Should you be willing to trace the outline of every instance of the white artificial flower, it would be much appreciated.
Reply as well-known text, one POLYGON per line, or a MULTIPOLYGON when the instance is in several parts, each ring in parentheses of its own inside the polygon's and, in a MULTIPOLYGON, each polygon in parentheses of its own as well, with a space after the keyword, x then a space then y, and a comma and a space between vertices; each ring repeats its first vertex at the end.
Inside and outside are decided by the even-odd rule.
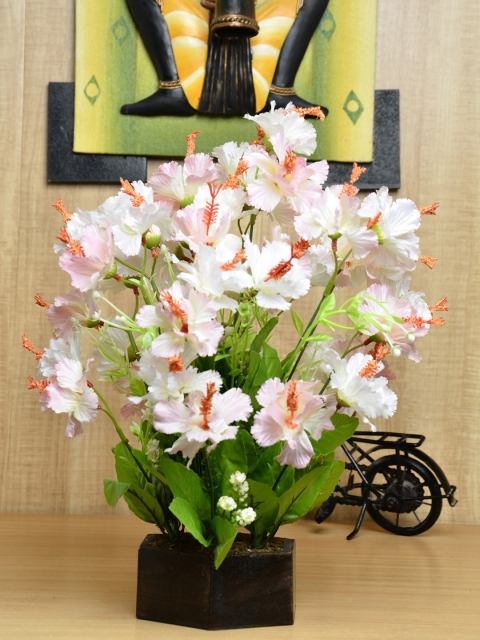
POLYGON ((248 266, 252 276, 252 287, 257 291, 256 302, 261 307, 269 309, 287 310, 291 307, 289 299, 297 299, 305 295, 310 289, 311 268, 310 259, 306 253, 299 258, 292 257, 294 246, 282 241, 266 242, 262 248, 251 242, 248 237, 244 235, 245 250, 248 260, 248 266))
POLYGON ((237 470, 235 473, 230 475, 230 479, 229 480, 231 484, 235 487, 241 485, 246 481, 246 474, 237 470))
POLYGON ((176 280, 170 288, 161 292, 161 301, 154 306, 148 305, 141 308, 136 317, 137 324, 142 328, 161 327, 162 333, 151 343, 151 351, 154 356, 166 358, 183 353, 187 342, 199 354, 203 356, 214 354, 224 331, 222 325, 215 320, 216 310, 212 300, 205 295, 187 286, 183 286, 176 280))
POLYGON ((222 509, 225 511, 229 512, 233 511, 237 508, 237 504, 234 499, 228 496, 221 496, 217 503, 218 508, 222 509))
POLYGON ((256 517, 256 513, 252 507, 248 507, 238 511, 236 514, 235 513, 237 522, 240 526, 247 526, 251 524, 255 521, 256 517))
POLYGON ((367 196, 363 201, 359 210, 358 215, 370 221, 371 227, 378 237, 378 243, 368 260, 368 268, 393 269, 401 268, 410 271, 414 269, 419 256, 419 240, 414 232, 419 228, 421 216, 416 206, 411 200, 400 198, 394 203, 388 193, 388 187, 383 187, 379 190, 367 196))
POLYGON ((166 452, 173 454, 181 451, 183 455, 189 459, 189 464, 198 451, 209 441, 213 447, 222 441, 235 438, 239 427, 233 423, 247 420, 252 410, 250 398, 238 388, 231 388, 223 394, 218 393, 215 383, 209 383, 205 394, 200 392, 191 393, 186 404, 174 400, 162 401, 156 404, 154 410, 154 427, 159 431, 169 434, 182 434, 166 452))
POLYGON ((281 108, 275 109, 275 102, 272 100, 270 112, 261 113, 254 116, 247 114, 244 117, 255 122, 262 129, 269 140, 277 133, 283 133, 288 144, 289 150, 304 155, 308 156, 312 154, 316 147, 316 131, 314 127, 295 111, 293 103, 289 103, 285 109, 281 108))
POLYGON ((324 353, 323 370, 330 375, 330 387, 336 391, 337 399, 340 404, 345 407, 350 407, 358 413, 367 423, 371 424, 368 419, 380 417, 389 418, 395 413, 397 406, 397 395, 387 387, 388 379, 377 374, 383 370, 383 363, 374 361, 371 355, 360 353, 354 353, 349 359, 343 359, 332 348, 324 353))

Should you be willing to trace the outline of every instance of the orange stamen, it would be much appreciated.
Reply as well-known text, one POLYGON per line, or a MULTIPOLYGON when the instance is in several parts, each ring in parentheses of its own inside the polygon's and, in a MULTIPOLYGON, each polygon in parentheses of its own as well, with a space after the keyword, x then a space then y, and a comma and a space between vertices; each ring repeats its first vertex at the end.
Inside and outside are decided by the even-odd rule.
POLYGON ((195 150, 195 139, 198 134, 201 132, 197 130, 192 133, 186 136, 187 144, 187 149, 186 156, 189 156, 193 154, 195 150))
POLYGON ((421 215, 436 215, 436 210, 440 204, 437 202, 434 203, 426 207, 419 208, 419 211, 421 215))
POLYGON ((447 298, 444 298, 441 300, 436 304, 432 306, 429 306, 429 310, 432 312, 437 311, 449 311, 449 308, 446 306, 447 302, 447 298))
POLYGON ((443 326, 446 324, 445 320, 441 317, 437 318, 433 318, 430 320, 426 321, 426 324, 434 325, 439 326, 443 326))
POLYGON ((206 204, 203 218, 203 222, 206 226, 206 235, 209 235, 210 226, 216 221, 219 208, 219 204, 214 202, 221 188, 221 185, 215 186, 211 183, 208 183, 210 193, 211 197, 210 201, 206 204))
POLYGON ((420 317, 410 316, 408 317, 404 317, 403 319, 405 323, 410 323, 414 325, 415 327, 420 328, 425 324, 429 322, 420 317))
POLYGON ((379 220, 382 214, 382 212, 381 211, 377 213, 375 217, 371 218, 368 219, 367 225, 367 229, 369 230, 378 223, 379 220))
POLYGON ((161 298, 164 304, 168 305, 171 311, 177 319, 181 319, 183 322, 184 316, 185 318, 185 313, 181 307, 180 303, 174 299, 170 292, 166 291, 161 291, 161 298))
POLYGON ((251 141, 250 144, 253 145, 264 145, 264 143, 260 141, 262 141, 262 140, 265 136, 266 135, 264 131, 261 127, 257 125, 257 139, 251 141))
POLYGON ((75 241, 71 241, 68 245, 68 249, 72 255, 80 255, 84 257, 85 257, 85 254, 83 248, 80 243, 79 243, 75 241))
POLYGON ((244 159, 240 159, 235 172, 235 176, 238 176, 245 172, 249 168, 247 163, 244 159))
POLYGON ((287 426, 291 429, 295 429, 298 425, 294 421, 295 414, 298 410, 298 394, 296 388, 296 381, 292 380, 290 384, 288 390, 286 403, 288 411, 290 412, 290 416, 287 416, 286 420, 287 426))
POLYGON ((36 349, 35 348, 31 342, 26 336, 25 334, 22 334, 22 346, 25 348, 30 352, 35 355, 37 360, 41 360, 40 359, 44 353, 44 350, 40 351, 36 349))
POLYGON ((146 201, 143 196, 137 192, 135 190, 132 186, 128 180, 124 180, 120 177, 120 182, 122 186, 121 192, 131 197, 133 207, 138 207, 146 201))
POLYGON ((268 272, 268 276, 265 280, 266 283, 271 279, 276 281, 280 279, 290 271, 292 267, 291 260, 287 261, 283 260, 268 272))
POLYGON ((418 259, 428 267, 428 268, 433 269, 435 265, 435 262, 439 259, 426 255, 420 255, 418 259))
POLYGON ((71 241, 68 233, 66 229, 67 228, 62 228, 60 232, 60 235, 56 238, 68 245, 71 241))
POLYGON ((73 214, 68 212, 61 198, 59 197, 56 202, 52 204, 52 208, 53 206, 63 217, 65 223, 66 223, 72 218, 73 214))
POLYGON ((39 389, 40 393, 43 393, 46 389, 46 387, 51 383, 46 380, 36 381, 32 376, 28 376, 29 384, 28 390, 35 389, 39 389))
POLYGON ((230 189, 234 189, 238 187, 241 183, 240 179, 235 175, 234 174, 230 174, 225 182, 223 183, 222 188, 223 190, 230 189))
POLYGON ((369 379, 375 374, 378 368, 378 365, 376 361, 372 359, 359 371, 359 376, 369 379))
POLYGON ((156 260, 159 256, 159 253, 157 248, 153 248, 151 251, 152 258, 156 260))
POLYGON ((308 249, 310 245, 307 240, 302 239, 292 245, 291 250, 292 259, 295 258, 299 259, 305 254, 308 249))
POLYGON ((38 294, 37 294, 34 296, 35 302, 38 306, 43 307, 48 309, 51 306, 38 294))
POLYGON ((287 171, 285 175, 287 176, 292 174, 293 170, 294 170, 296 165, 297 159, 296 155, 291 151, 288 151, 284 160, 283 165, 287 171))
POLYGON ((224 271, 230 271, 234 269, 236 264, 240 263, 240 262, 246 258, 246 254, 244 250, 239 250, 241 251, 237 252, 232 260, 221 265, 220 264, 220 269, 224 271))
POLYGON ((212 409, 213 397, 217 390, 214 382, 208 382, 207 385, 207 391, 205 395, 201 400, 199 409, 200 413, 204 418, 199 426, 204 430, 209 430, 208 417, 212 409))
POLYGON ((355 196, 358 190, 354 185, 365 171, 366 171, 366 167, 359 167, 357 163, 354 161, 350 179, 350 183, 345 183, 341 192, 340 197, 345 194, 350 197, 355 196))
POLYGON ((175 373, 182 372, 184 367, 182 358, 180 356, 176 355, 168 358, 169 366, 169 372, 171 373, 175 373))
POLYGON ((320 106, 313 107, 305 108, 297 107, 293 107, 293 111, 297 112, 301 116, 310 115, 316 117, 322 121, 325 120, 325 115, 322 110, 320 106))
POLYGON ((387 356, 390 354, 390 349, 382 344, 380 343, 376 343, 374 347, 369 353, 376 362, 378 362, 382 360, 387 356))

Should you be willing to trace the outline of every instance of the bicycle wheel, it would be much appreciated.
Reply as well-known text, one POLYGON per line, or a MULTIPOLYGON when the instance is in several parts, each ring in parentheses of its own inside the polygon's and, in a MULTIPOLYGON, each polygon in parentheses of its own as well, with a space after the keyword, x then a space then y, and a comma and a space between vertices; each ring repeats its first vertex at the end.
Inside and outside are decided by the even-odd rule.
POLYGON ((323 503, 318 508, 314 517, 315 521, 320 524, 328 518, 333 512, 337 503, 336 499, 332 496, 323 503))
POLYGON ((371 487, 377 491, 378 495, 374 494, 368 487, 364 487, 362 492, 364 499, 369 499, 367 503, 367 511, 374 521, 385 529, 398 535, 411 536, 420 534, 432 527, 439 517, 442 507, 441 488, 432 472, 423 464, 417 460, 400 453, 379 458, 366 471, 365 476, 371 487))

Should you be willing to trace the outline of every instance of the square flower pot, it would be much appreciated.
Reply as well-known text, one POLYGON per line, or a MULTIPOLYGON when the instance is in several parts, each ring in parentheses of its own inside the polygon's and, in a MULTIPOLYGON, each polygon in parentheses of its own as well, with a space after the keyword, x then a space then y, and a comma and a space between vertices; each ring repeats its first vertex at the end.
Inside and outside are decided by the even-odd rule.
POLYGON ((230 553, 217 571, 214 566, 213 548, 203 548, 190 534, 185 534, 179 543, 173 544, 160 534, 151 534, 146 536, 139 549, 137 599, 137 618, 211 630, 268 626, 291 625, 294 621, 295 599, 294 570, 294 540, 275 537, 266 550, 249 550, 250 535, 239 534, 230 553))

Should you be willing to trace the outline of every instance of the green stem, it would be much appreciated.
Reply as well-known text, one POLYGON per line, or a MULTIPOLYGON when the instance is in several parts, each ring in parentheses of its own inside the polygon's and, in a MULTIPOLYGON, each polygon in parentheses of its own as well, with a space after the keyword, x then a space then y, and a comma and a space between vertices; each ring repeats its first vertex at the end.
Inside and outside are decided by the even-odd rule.
POLYGON ((139 353, 137 349, 137 346, 133 337, 133 335, 131 331, 127 331, 131 347, 132 347, 134 355, 135 355, 135 359, 138 360, 140 359, 139 353))
POLYGON ((311 334, 314 329, 312 327, 324 301, 333 291, 335 287, 335 281, 339 271, 344 265, 352 250, 349 250, 339 265, 336 253, 334 253, 335 265, 335 270, 323 293, 322 297, 309 322, 302 336, 296 345, 295 352, 300 348, 300 352, 288 377, 287 382, 291 379, 295 372, 307 347, 308 343, 305 341, 311 334))
POLYGON ((129 269, 137 272, 141 274, 142 272, 141 270, 131 265, 117 257, 115 257, 115 260, 121 264, 129 269))
POLYGON ((132 318, 132 320, 135 320, 139 307, 139 293, 136 289, 134 294, 135 296, 135 306, 132 318))
POLYGON ((286 471, 288 467, 287 465, 284 465, 281 470, 274 483, 272 487, 272 489, 274 492, 279 483, 282 477, 286 471))
POLYGON ((213 519, 215 516, 215 499, 214 490, 213 479, 211 471, 208 460, 208 454, 205 447, 202 450, 202 451, 209 480, 210 489, 211 507, 211 518, 213 519))

